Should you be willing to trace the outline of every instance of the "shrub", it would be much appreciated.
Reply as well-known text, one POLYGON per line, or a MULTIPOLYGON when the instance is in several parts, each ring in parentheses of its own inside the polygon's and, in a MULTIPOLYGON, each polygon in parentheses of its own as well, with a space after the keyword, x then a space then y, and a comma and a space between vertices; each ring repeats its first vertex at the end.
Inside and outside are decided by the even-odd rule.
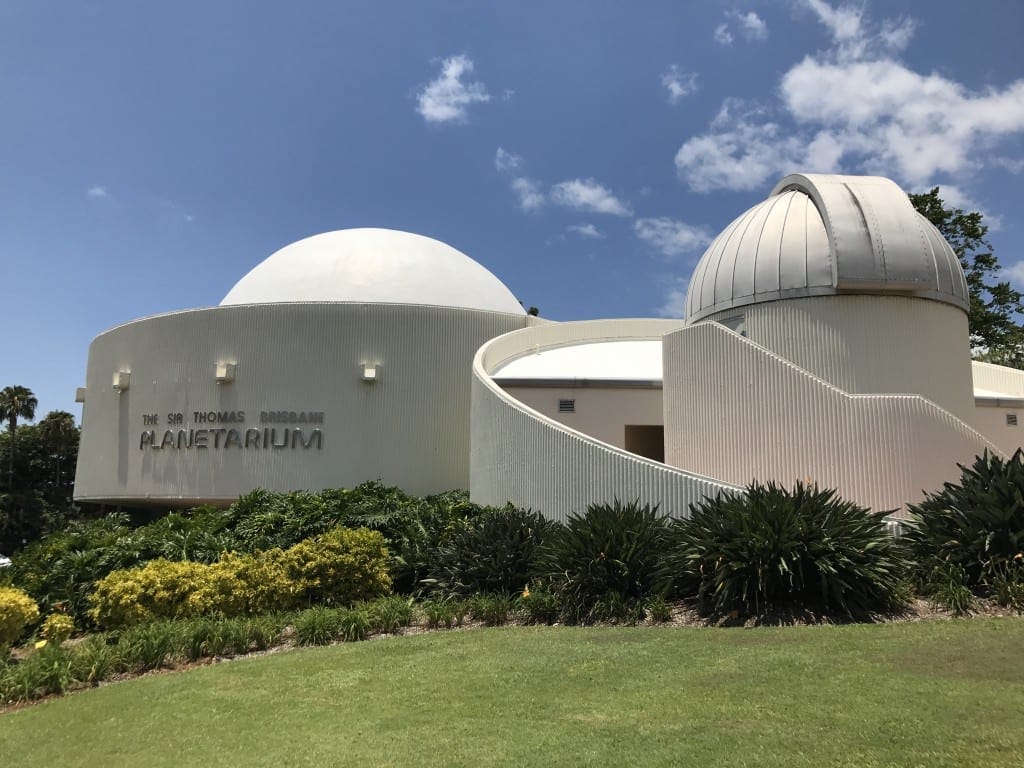
POLYGON ((370 619, 366 613, 358 608, 315 607, 302 612, 296 618, 294 625, 297 639, 301 645, 323 645, 339 640, 349 642, 365 639, 371 628, 370 619))
POLYGON ((412 622, 414 613, 411 599, 396 595, 378 599, 364 605, 362 610, 369 620, 372 631, 390 634, 396 632, 399 628, 409 626, 412 622))
POLYGON ((11 702, 23 702, 49 695, 63 693, 71 688, 75 682, 72 658, 70 651, 54 644, 47 645, 31 653, 19 663, 0 666, 0 701, 11 702))
POLYGON ((552 528, 539 552, 540 567, 547 575, 562 607, 562 617, 571 624, 606 620, 632 620, 634 609, 651 596, 663 593, 668 587, 661 561, 666 551, 668 523, 657 514, 657 508, 635 502, 623 504, 616 500, 613 504, 593 504, 584 515, 571 515, 565 525, 552 528))
POLYGON ((71 662, 70 667, 70 672, 73 679, 85 685, 94 685, 109 678, 123 669, 121 656, 117 646, 108 642, 108 636, 103 634, 96 634, 88 637, 70 649, 71 662))
POLYGON ((251 613, 286 610, 318 603, 343 605, 388 593, 390 583, 387 571, 387 552, 380 533, 338 528, 285 550, 276 549, 256 555, 228 554, 214 564, 154 560, 141 567, 113 572, 98 582, 92 597, 91 619, 101 626, 111 628, 132 626, 149 620, 209 615, 228 617, 251 613))
POLYGON ((73 619, 69 616, 58 612, 50 614, 43 623, 40 632, 43 638, 50 642, 59 644, 68 639, 73 634, 75 627, 73 619))
POLYGON ((974 605, 975 599, 973 593, 966 584, 966 573, 962 566, 954 564, 935 567, 926 580, 925 587, 933 606, 943 607, 951 611, 959 617, 968 614, 974 605))
POLYGON ((536 550, 555 524, 536 512, 518 509, 510 505, 503 508, 486 510, 466 526, 453 532, 438 548, 429 581, 432 586, 443 593, 463 596, 478 593, 520 593, 534 575, 536 550))
POLYGON ((909 506, 913 518, 904 538, 919 563, 919 579, 926 582, 936 570, 942 574, 950 565, 963 568, 965 585, 969 588, 987 591, 989 582, 1024 557, 1024 452, 1018 450, 1008 461, 986 453, 977 458, 970 468, 960 465, 961 477, 958 483, 945 483, 942 491, 928 495, 920 504, 909 506))
POLYGON ((149 622, 128 628, 117 637, 117 652, 123 666, 127 671, 142 672, 171 665, 178 649, 178 625, 173 621, 162 620, 149 622))
POLYGON ((481 622, 486 626, 499 626, 508 622, 515 610, 515 600, 509 596, 501 594, 491 594, 489 595, 475 595, 469 602, 469 612, 472 618, 481 622))
POLYGON ((442 599, 438 600, 429 600, 422 603, 420 608, 424 616, 427 627, 432 629, 444 627, 449 629, 455 626, 461 626, 463 622, 468 609, 467 604, 463 601, 451 599, 442 599))
POLYGON ((285 563, 294 585, 297 599, 307 604, 320 603, 342 605, 387 594, 390 590, 391 582, 387 569, 388 553, 383 536, 377 532, 364 529, 352 530, 338 527, 318 537, 301 542, 285 552, 285 563))
POLYGON ((549 590, 535 584, 533 589, 526 587, 516 603, 527 623, 552 625, 557 622, 561 611, 557 596, 549 590))
POLYGON ((203 586, 209 567, 200 563, 171 561, 159 559, 137 568, 114 571, 99 581, 91 598, 93 606, 90 612, 91 619, 101 626, 111 628, 130 626, 159 618, 169 619, 189 614, 189 597, 203 586))
POLYGON ((690 507, 691 518, 673 524, 673 551, 666 562, 684 593, 697 595, 701 609, 720 616, 734 612, 758 614, 779 603, 795 603, 804 607, 841 611, 851 617, 894 608, 904 593, 901 582, 910 567, 898 544, 886 530, 883 513, 874 513, 838 498, 834 492, 798 483, 792 491, 773 484, 753 483, 741 494, 722 494, 690 507))
POLYGON ((39 608, 29 595, 19 589, 11 587, 0 587, 0 649, 10 646, 20 638, 27 627, 39 618, 39 608))
POLYGON ((1024 612, 1024 568, 1020 563, 1000 571, 991 577, 990 584, 993 599, 1000 605, 1012 608, 1020 612, 1024 612))
POLYGON ((127 567, 138 562, 137 553, 131 541, 131 532, 126 514, 111 514, 90 522, 74 522, 65 530, 51 534, 43 539, 30 544, 22 551, 14 555, 9 569, 12 582, 30 594, 40 605, 44 612, 50 612, 56 603, 64 602, 68 604, 68 611, 75 619, 85 619, 89 593, 95 582, 115 569, 127 567))
POLYGON ((645 607, 648 615, 652 621, 659 623, 664 623, 672 620, 672 606, 664 598, 656 596, 648 600, 645 607))

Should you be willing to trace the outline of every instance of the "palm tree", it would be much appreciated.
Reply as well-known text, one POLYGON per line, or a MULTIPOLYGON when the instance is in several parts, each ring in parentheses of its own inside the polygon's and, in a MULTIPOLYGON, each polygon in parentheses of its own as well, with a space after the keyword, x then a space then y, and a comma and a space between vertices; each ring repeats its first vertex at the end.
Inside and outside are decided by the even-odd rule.
POLYGON ((6 387, 0 391, 0 420, 6 420, 8 424, 9 440, 9 463, 8 494, 13 494, 13 473, 15 446, 15 433, 19 419, 33 420, 38 403, 37 399, 28 388, 16 385, 6 387))
POLYGON ((55 474, 53 487, 55 491, 60 488, 62 463, 67 457, 69 443, 73 442, 77 446, 77 428, 75 424, 75 417, 69 412, 59 410, 48 413, 37 425, 42 438, 48 461, 52 462, 55 474))

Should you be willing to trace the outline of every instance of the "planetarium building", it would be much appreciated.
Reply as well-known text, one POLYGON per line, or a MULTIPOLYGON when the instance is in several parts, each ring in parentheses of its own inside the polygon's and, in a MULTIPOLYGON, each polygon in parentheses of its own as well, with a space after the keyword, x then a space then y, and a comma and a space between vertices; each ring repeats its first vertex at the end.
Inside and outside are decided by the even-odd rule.
POLYGON ((967 323, 968 290, 956 254, 893 182, 875 177, 796 175, 781 180, 767 199, 736 218, 708 248, 689 281, 685 318, 548 322, 528 315, 497 277, 454 248, 418 235, 379 229, 344 230, 310 237, 277 251, 241 279, 217 307, 177 312, 130 322, 99 335, 90 347, 75 495, 78 500, 113 504, 181 506, 228 502, 256 487, 283 490, 347 487, 377 477, 417 495, 465 487, 479 503, 515 502, 557 518, 618 496, 658 503, 666 514, 685 515, 689 502, 751 482, 811 480, 871 508, 899 510, 958 474, 957 466, 985 450, 1006 455, 1022 445, 1024 372, 971 361, 967 323))

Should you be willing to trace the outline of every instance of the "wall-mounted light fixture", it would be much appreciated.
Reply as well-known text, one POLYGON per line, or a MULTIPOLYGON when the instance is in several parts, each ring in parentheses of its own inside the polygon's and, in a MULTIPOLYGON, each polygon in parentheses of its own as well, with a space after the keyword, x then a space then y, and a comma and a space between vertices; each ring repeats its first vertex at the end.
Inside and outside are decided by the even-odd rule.
POLYGON ((373 383, 380 379, 380 367, 378 364, 360 363, 361 377, 364 382, 373 383))
POLYGON ((119 394, 130 389, 130 372, 126 371, 118 371, 113 374, 112 384, 114 389, 119 394))
POLYGON ((230 363, 218 362, 215 367, 215 378, 218 383, 232 383, 235 379, 236 367, 236 363, 230 363))

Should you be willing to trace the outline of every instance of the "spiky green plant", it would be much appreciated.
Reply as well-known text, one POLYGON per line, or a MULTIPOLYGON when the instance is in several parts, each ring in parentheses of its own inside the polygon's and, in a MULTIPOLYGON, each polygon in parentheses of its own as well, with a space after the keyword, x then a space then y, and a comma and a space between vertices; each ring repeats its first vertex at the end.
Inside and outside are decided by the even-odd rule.
POLYGON ((852 617, 890 609, 906 594, 900 585, 910 567, 900 547, 887 532, 882 513, 874 513, 837 497, 836 492, 798 483, 791 491, 778 485, 753 483, 741 494, 722 493, 690 507, 690 518, 674 523, 672 553, 666 560, 683 594, 697 596, 701 609, 710 614, 759 614, 781 603, 815 609, 837 611, 852 617))
POLYGON ((466 526, 453 532, 438 548, 428 582, 435 590, 445 594, 466 596, 477 593, 492 593, 513 594, 520 593, 535 574, 535 558, 537 549, 555 524, 536 512, 516 508, 510 505, 499 509, 489 509, 466 526))
POLYGON ((624 504, 617 500, 611 504, 591 504, 584 515, 571 515, 566 524, 551 529, 538 553, 539 568, 548 580, 561 605, 563 620, 572 623, 588 623, 599 621, 635 620, 638 608, 642 618, 642 603, 651 596, 664 594, 671 583, 660 563, 666 551, 668 526, 666 520, 658 515, 656 506, 642 505, 637 501, 624 504))
POLYGON ((971 467, 960 465, 961 476, 958 482, 947 482, 941 491, 929 495, 919 504, 910 506, 913 519, 904 537, 919 565, 919 579, 925 585, 933 572, 955 566, 964 569, 966 587, 983 592, 990 592, 990 582, 1024 559, 1024 452, 1018 450, 1010 459, 1004 460, 987 452, 977 458, 971 467))

